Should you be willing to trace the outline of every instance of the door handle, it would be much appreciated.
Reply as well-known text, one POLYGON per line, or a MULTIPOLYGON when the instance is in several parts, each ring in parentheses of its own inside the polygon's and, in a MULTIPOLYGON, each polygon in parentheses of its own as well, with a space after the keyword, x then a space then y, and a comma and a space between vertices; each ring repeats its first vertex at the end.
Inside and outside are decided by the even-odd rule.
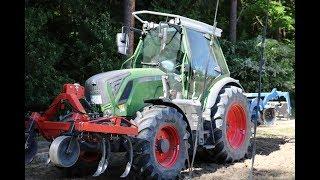
POLYGON ((219 66, 215 66, 214 69, 216 72, 221 73, 221 68, 219 66))

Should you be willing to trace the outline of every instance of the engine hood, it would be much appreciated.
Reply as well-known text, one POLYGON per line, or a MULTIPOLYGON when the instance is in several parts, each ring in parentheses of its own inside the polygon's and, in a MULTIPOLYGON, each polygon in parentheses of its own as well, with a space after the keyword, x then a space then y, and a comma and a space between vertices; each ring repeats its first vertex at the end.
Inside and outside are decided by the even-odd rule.
POLYGON ((130 75, 130 71, 126 69, 125 70, 121 70, 111 71, 103 73, 98 74, 91 77, 85 82, 86 96, 87 99, 91 100, 91 103, 96 104, 105 104, 110 102, 109 97, 106 90, 106 84, 109 84, 111 88, 113 95, 116 95, 123 80, 124 79, 130 75), (101 98, 98 96, 101 95, 101 98))
MULTIPOLYGON (((157 82, 161 82, 161 76, 165 73, 157 68, 134 68, 132 69, 127 69, 111 71, 98 74, 91 77, 85 82, 85 90, 86 98, 93 104, 98 104, 103 106, 107 105, 115 106, 120 103, 121 97, 125 94, 129 96, 131 88, 138 87, 137 84, 140 84, 157 81, 157 82), (129 88, 126 86, 130 86, 129 88)), ((152 91, 154 87, 150 84, 148 91, 152 91)), ((147 91, 144 89, 140 89, 140 91, 147 91)), ((144 98, 149 98, 148 96, 144 98)), ((140 101, 143 102, 143 100, 140 101)))

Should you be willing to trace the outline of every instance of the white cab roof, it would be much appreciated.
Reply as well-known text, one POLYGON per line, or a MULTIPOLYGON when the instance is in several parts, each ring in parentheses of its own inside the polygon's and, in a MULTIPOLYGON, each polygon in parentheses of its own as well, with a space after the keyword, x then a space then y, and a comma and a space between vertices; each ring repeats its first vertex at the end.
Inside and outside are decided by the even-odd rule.
POLYGON ((218 37, 221 37, 222 30, 218 28, 208 24, 195 20, 185 17, 178 15, 166 13, 157 12, 153 11, 141 10, 143 11, 137 11, 132 13, 133 16, 142 23, 144 24, 148 24, 149 22, 145 20, 142 20, 138 15, 144 14, 148 14, 160 16, 169 17, 174 18, 174 22, 177 24, 179 23, 184 26, 191 29, 201 32, 210 34, 214 35, 218 37))

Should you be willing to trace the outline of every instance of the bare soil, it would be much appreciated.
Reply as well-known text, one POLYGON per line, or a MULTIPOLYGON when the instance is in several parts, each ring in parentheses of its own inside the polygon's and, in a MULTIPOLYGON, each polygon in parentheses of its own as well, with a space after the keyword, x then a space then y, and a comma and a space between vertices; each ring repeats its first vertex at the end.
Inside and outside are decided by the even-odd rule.
MULTIPOLYGON (((253 173, 254 179, 295 179, 295 135, 294 131, 295 127, 295 119, 283 120, 278 119, 274 125, 270 126, 259 126, 257 130, 257 139, 256 137, 257 146, 253 173)), ((182 173, 181 179, 202 179, 206 180, 217 179, 215 180, 224 179, 248 179, 250 167, 251 167, 251 155, 250 152, 247 158, 235 163, 224 165, 219 165, 214 163, 206 162, 202 160, 197 160, 194 165, 194 169, 190 177, 188 170, 184 170, 182 173)), ((25 179, 31 180, 36 179, 78 179, 76 180, 85 179, 120 179, 119 176, 122 172, 123 168, 115 166, 109 168, 105 174, 96 178, 91 177, 75 178, 68 178, 56 168, 49 164, 45 164, 46 158, 48 155, 48 148, 49 144, 43 141, 39 143, 39 152, 31 164, 25 166, 25 179)))

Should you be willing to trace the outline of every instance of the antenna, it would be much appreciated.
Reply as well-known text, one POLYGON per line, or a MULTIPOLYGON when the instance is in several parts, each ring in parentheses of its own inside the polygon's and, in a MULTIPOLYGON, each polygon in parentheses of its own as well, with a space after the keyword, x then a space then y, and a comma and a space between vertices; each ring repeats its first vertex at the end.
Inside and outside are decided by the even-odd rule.
POLYGON ((215 33, 217 22, 216 20, 218 8, 219 4, 219 0, 217 0, 215 12, 214 21, 213 26, 214 28, 213 30, 215 33))
MULTIPOLYGON (((249 174, 249 180, 252 180, 253 178, 253 169, 255 157, 256 151, 256 132, 257 126, 258 114, 260 110, 260 106, 259 106, 261 94, 262 76, 262 68, 265 62, 264 55, 266 34, 267 29, 268 15, 268 10, 267 8, 265 19, 265 24, 263 28, 263 34, 261 46, 260 62, 259 67, 259 78, 258 91, 258 95, 256 113, 256 117, 254 120, 254 129, 253 144, 252 155, 252 159, 251 168, 249 174)), ((267 7, 269 7, 269 0, 267 0, 267 7)))
MULTIPOLYGON (((202 121, 202 115, 201 116, 201 120, 199 120, 197 126, 196 135, 194 143, 194 147, 192 157, 191 166, 189 168, 189 176, 192 177, 193 167, 193 165, 195 157, 197 151, 198 143, 197 144, 199 133, 199 126, 202 121)), ((201 94, 199 99, 201 100, 206 90, 206 85, 208 69, 209 61, 209 53, 208 56, 206 63, 206 69, 204 79, 204 86, 202 94, 201 94)), ((217 0, 217 2, 215 12, 214 23, 213 34, 215 34, 216 26, 217 22, 216 24, 217 9, 218 11, 219 0, 217 0)), ((204 107, 202 110, 202 114, 203 113, 204 107)))

